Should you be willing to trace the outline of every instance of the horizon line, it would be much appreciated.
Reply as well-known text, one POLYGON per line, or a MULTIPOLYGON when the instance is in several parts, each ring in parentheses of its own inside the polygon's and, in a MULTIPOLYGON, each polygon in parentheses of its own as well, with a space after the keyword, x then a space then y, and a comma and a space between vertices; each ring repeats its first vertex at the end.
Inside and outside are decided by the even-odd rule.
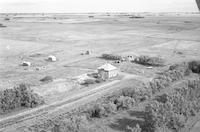
POLYGON ((144 11, 145 12, 140 11, 142 12, 124 12, 118 11, 120 12, 0 12, 0 14, 68 14, 66 13, 75 14, 84 14, 89 13, 87 14, 102 13, 200 13, 199 11, 184 12, 180 12, 182 11, 178 12, 171 11, 165 12, 155 12, 157 11, 153 12, 155 11, 148 12, 144 11))

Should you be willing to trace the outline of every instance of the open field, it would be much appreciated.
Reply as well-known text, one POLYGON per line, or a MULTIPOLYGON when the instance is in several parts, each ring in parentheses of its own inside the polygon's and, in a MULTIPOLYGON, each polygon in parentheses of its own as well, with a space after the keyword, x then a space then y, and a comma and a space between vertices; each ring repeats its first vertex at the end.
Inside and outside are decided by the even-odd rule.
MULTIPOLYGON (((0 90, 9 89, 21 83, 26 83, 30 85, 34 92, 44 97, 45 104, 32 109, 24 109, 16 110, 4 115, 0 115, 0 131, 20 131, 24 128, 46 120, 64 115, 73 109, 102 97, 104 95, 127 86, 151 81, 157 74, 157 73, 168 69, 169 65, 185 61, 196 59, 200 59, 200 14, 159 14, 143 13, 138 15, 144 16, 144 18, 129 18, 133 14, 119 13, 99 13, 95 14, 0 14, 0 23, 7 27, 0 27, 0 90), (120 69, 120 76, 102 83, 85 86, 80 85, 73 79, 83 74, 94 72, 100 66, 107 62, 111 63, 120 69), (123 56, 130 55, 136 56, 143 55, 159 57, 165 59, 165 66, 149 68, 139 64, 129 62, 115 63, 110 60, 105 60, 99 57, 104 53, 110 53, 123 56), (42 82, 39 80, 46 76, 51 76, 55 80, 52 82, 42 82), (46 60, 50 54, 56 56, 58 60, 55 62, 50 62, 46 60), (31 67, 25 67, 20 65, 22 61, 27 61, 31 62, 31 67), (80 55, 87 51, 91 51, 90 55, 80 55), (4 20, 8 18, 11 20, 4 20), (37 69, 39 66, 40 70, 37 69)), ((126 129, 116 127, 116 125, 108 127, 106 123, 111 123, 106 119, 94 122, 99 123, 107 127, 108 131, 125 131, 126 129)), ((120 118, 125 118, 129 116, 126 111, 125 114, 119 114, 109 119, 114 122, 118 119, 120 124, 120 118)), ((197 132, 199 126, 199 122, 191 132, 197 132)))

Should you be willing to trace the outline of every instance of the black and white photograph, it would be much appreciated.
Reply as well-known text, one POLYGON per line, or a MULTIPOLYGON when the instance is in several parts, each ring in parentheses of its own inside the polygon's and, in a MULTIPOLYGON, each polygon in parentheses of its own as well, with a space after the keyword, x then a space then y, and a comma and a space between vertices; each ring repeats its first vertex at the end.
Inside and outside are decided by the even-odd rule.
POLYGON ((0 132, 200 132, 200 0, 0 0, 0 132))

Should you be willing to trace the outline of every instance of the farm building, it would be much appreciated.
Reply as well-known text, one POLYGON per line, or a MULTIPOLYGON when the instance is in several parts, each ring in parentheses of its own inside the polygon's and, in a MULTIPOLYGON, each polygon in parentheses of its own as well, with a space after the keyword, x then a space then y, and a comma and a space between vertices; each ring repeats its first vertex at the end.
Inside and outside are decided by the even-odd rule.
POLYGON ((26 61, 23 61, 21 65, 24 66, 31 66, 31 63, 26 61))
POLYGON ((100 77, 104 80, 114 77, 116 77, 118 74, 118 69, 114 66, 108 63, 105 64, 98 68, 98 73, 100 77))
POLYGON ((55 61, 57 60, 55 56, 50 55, 49 57, 48 55, 48 61, 56 62, 55 61))

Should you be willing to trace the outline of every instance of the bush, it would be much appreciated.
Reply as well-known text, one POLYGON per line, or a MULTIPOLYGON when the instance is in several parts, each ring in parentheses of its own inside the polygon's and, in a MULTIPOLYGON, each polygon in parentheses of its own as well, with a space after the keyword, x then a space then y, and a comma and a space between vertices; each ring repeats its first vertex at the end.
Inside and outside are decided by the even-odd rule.
POLYGON ((122 60, 123 58, 121 56, 112 54, 102 54, 102 58, 108 60, 122 60))
POLYGON ((4 18, 4 20, 9 21, 11 19, 9 18, 4 18))
POLYGON ((155 97, 156 101, 163 103, 166 103, 168 100, 169 96, 165 93, 161 95, 156 97, 156 99, 155 97))
POLYGON ((185 125, 185 117, 182 115, 172 113, 174 114, 170 117, 169 122, 167 122, 166 126, 171 129, 176 130, 174 131, 179 131, 180 129, 181 128, 185 126, 184 123, 185 125))
POLYGON ((6 26, 0 23, 0 27, 6 27, 6 26))
POLYGON ((3 114, 10 111, 20 107, 31 107, 29 108, 35 107, 39 105, 44 103, 44 99, 38 95, 33 92, 30 88, 30 87, 24 84, 21 84, 17 87, 12 88, 14 89, 7 89, 3 91, 0 91, 0 114, 3 114))
POLYGON ((129 132, 142 132, 142 129, 141 129, 139 124, 135 124, 137 125, 134 127, 127 126, 127 129, 131 131, 129 132))
POLYGON ((83 85, 95 84, 96 82, 96 80, 91 78, 92 79, 87 78, 89 79, 85 79, 82 84, 83 85))
POLYGON ((40 79, 40 81, 45 82, 52 82, 53 81, 53 77, 51 76, 45 76, 44 78, 40 79))
POLYGON ((200 73, 200 61, 192 61, 188 63, 189 67, 192 71, 192 72, 196 73, 200 73))
POLYGON ((72 115, 74 116, 68 116, 70 117, 57 121, 59 122, 54 123, 53 127, 51 128, 51 132, 87 132, 88 128, 87 129, 88 124, 89 126, 87 118, 83 115, 74 115, 76 116, 72 115))
POLYGON ((105 110, 103 106, 104 105, 98 104, 96 105, 94 105, 92 109, 89 110, 90 117, 93 118, 100 118, 104 116, 105 116, 105 110))
POLYGON ((97 83, 101 83, 106 81, 101 78, 99 78, 94 81, 97 83))
POLYGON ((114 103, 115 104, 116 104, 118 110, 125 110, 130 108, 134 106, 135 102, 136 101, 132 98, 127 96, 121 96, 115 100, 114 103))
POLYGON ((164 64, 164 60, 159 57, 153 57, 145 56, 141 56, 136 58, 135 59, 133 62, 144 65, 151 66, 163 66, 164 64))
POLYGON ((114 114, 116 112, 117 108, 117 107, 113 102, 109 102, 109 103, 103 105, 105 110, 106 116, 108 116, 110 114, 114 114))

